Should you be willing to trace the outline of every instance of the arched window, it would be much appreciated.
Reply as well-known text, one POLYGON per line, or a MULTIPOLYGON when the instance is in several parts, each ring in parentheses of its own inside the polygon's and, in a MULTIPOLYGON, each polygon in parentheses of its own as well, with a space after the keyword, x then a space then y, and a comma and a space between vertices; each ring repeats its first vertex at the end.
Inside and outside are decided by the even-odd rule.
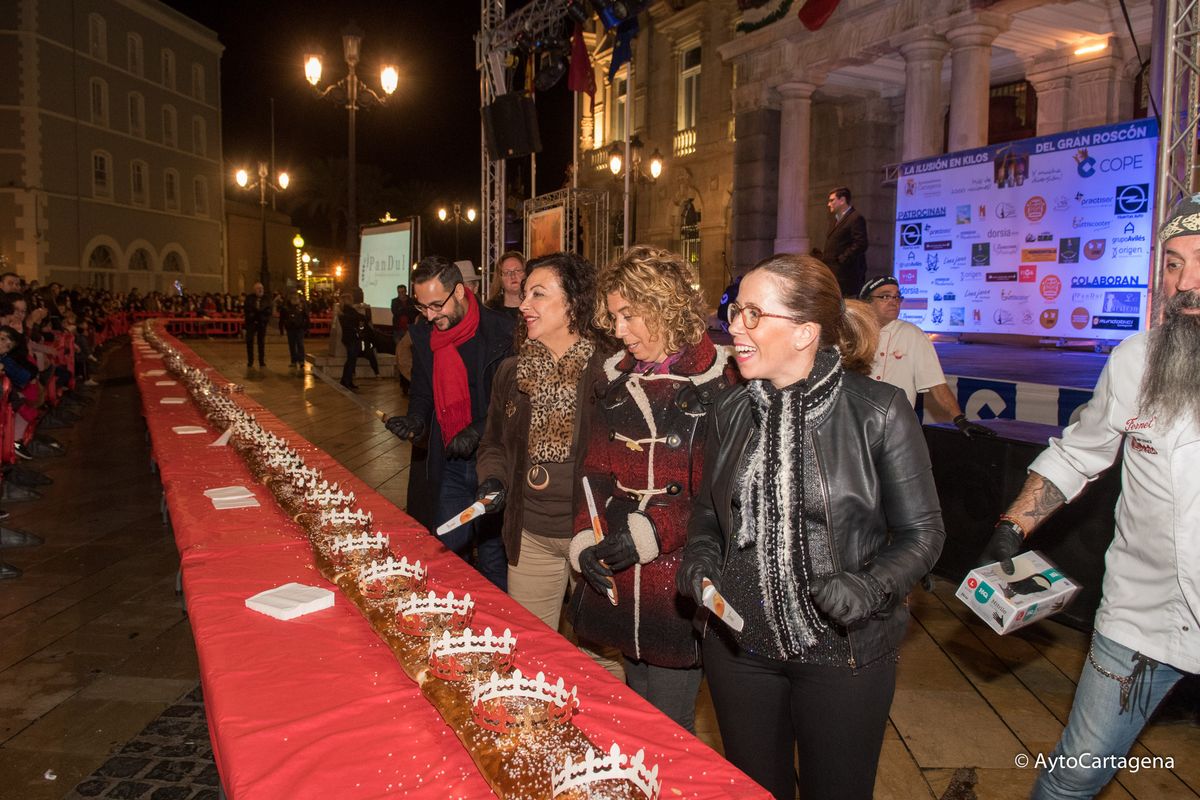
POLYGON ((177 147, 178 142, 177 121, 177 113, 173 106, 167 105, 162 108, 162 118, 163 144, 169 147, 177 147))
POLYGON ((205 75, 203 66, 198 63, 193 63, 191 67, 191 91, 193 98, 203 102, 205 99, 205 75))
POLYGON ((90 106, 91 122, 97 125, 108 127, 109 122, 108 89, 107 82, 99 78, 92 78, 90 82, 90 106))
POLYGON ((180 207, 180 181, 178 172, 173 169, 168 169, 164 171, 164 206, 167 211, 179 211, 180 207))
POLYGON ((129 72, 139 77, 143 76, 144 69, 142 37, 138 34, 132 32, 127 34, 127 67, 129 72))
POLYGON ((681 253, 697 277, 699 277, 701 252, 700 231, 701 213, 695 208, 693 199, 689 198, 682 203, 680 214, 680 227, 681 253))
POLYGON ((145 111, 144 98, 139 92, 131 92, 128 96, 129 130, 131 135, 141 138, 145 138, 145 111))
POLYGON ((181 273, 184 271, 182 259, 178 252, 170 251, 163 257, 162 266, 163 272, 181 273))
POLYGON ((89 257, 88 264, 88 269, 111 270, 116 270, 115 258, 112 249, 106 245, 97 245, 92 251, 89 257))
POLYGON ((148 201, 148 166, 146 162, 139 160, 133 160, 130 165, 131 173, 130 178, 131 200, 134 205, 146 205, 148 201))
POLYGON ((208 216, 208 202, 207 183, 204 177, 198 176, 193 179, 194 210, 198 216, 208 216))
POLYGON ((92 151, 92 179, 93 197, 111 198, 113 193, 112 184, 112 156, 105 151, 92 151))
POLYGON ((151 267, 150 254, 143 248, 138 248, 130 255, 129 266, 129 271, 150 271, 151 267))
POLYGON ((101 61, 107 61, 107 41, 106 22, 104 18, 98 14, 94 13, 89 15, 88 21, 89 41, 89 55, 101 61))
POLYGON ((163 86, 174 91, 176 87, 175 55, 172 50, 164 48, 161 52, 161 66, 162 82, 163 86))

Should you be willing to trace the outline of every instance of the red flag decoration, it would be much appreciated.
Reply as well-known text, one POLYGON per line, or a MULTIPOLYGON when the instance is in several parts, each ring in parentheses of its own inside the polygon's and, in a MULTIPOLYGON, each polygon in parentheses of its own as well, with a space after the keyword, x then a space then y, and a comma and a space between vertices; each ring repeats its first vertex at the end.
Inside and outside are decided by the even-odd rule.
POLYGON ((594 73, 583 37, 582 25, 577 24, 573 36, 568 78, 568 87, 571 91, 587 93, 593 101, 597 88, 594 73))
POLYGON ((839 0, 806 0, 798 13, 798 17, 804 26, 811 31, 816 31, 824 25, 837 7, 839 0))

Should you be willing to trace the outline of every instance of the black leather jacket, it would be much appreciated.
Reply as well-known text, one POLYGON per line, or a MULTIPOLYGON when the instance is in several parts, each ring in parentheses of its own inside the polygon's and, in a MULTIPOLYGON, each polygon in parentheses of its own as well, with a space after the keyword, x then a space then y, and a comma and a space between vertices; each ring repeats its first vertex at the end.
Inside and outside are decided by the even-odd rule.
MULTIPOLYGON (((910 616, 904 601, 910 589, 932 568, 941 551, 945 534, 927 447, 916 416, 901 390, 855 373, 845 373, 841 392, 830 415, 812 431, 837 570, 849 572, 868 571, 884 586, 890 600, 884 610, 849 631, 851 667, 867 664, 899 646, 910 616)), ((685 559, 700 559, 711 565, 707 574, 721 574, 733 528, 733 507, 738 501, 738 471, 755 422, 746 385, 730 389, 718 398, 710 414, 703 483, 691 510, 685 559)))

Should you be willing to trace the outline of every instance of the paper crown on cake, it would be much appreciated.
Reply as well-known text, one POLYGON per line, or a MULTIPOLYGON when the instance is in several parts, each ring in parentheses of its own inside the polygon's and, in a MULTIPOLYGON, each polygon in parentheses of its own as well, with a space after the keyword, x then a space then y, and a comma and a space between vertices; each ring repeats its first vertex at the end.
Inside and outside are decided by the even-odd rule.
POLYGON ((330 544, 330 549, 336 553, 346 553, 379 549, 388 550, 391 539, 381 531, 373 534, 368 533, 352 534, 347 534, 335 537, 330 544))
POLYGON ((534 677, 524 675, 517 668, 510 676, 502 676, 493 670, 489 679, 475 684, 472 690, 472 713, 474 721, 481 727, 503 733, 518 727, 527 721, 536 724, 548 722, 562 724, 568 721, 578 705, 577 687, 573 686, 568 690, 562 677, 552 684, 540 670, 534 677), (529 708, 530 714, 524 717, 515 714, 503 701, 512 698, 531 701, 529 708))
POLYGON ((359 590, 369 599, 378 600, 396 596, 405 591, 424 590, 427 571, 419 561, 409 562, 406 556, 398 561, 390 555, 381 562, 376 562, 364 567, 359 573, 358 578, 359 590))
POLYGON ((462 680, 474 669, 470 662, 472 656, 484 655, 490 657, 487 667, 489 671, 507 673, 512 667, 517 639, 507 627, 500 635, 493 634, 492 629, 487 626, 481 634, 476 634, 468 627, 460 633, 443 632, 442 636, 431 640, 429 661, 432 673, 437 677, 451 682, 462 680))
POLYGON ((661 791, 661 784, 658 780, 658 765, 648 769, 644 761, 644 750, 640 750, 631 757, 622 753, 618 745, 613 743, 608 754, 598 756, 590 746, 583 761, 573 761, 569 756, 565 758, 561 769, 554 769, 551 774, 552 796, 556 797, 568 791, 583 788, 595 782, 611 780, 627 780, 643 792, 647 800, 657 800, 661 791))
POLYGON ((318 486, 307 489, 304 497, 304 501, 311 504, 325 506, 340 506, 349 505, 355 502, 356 498, 353 491, 345 492, 341 491, 337 483, 330 485, 323 480, 318 486))
POLYGON ((460 598, 456 598, 453 590, 442 596, 431 590, 426 595, 414 592, 397 599, 396 614, 397 627, 404 633, 414 636, 425 636, 439 634, 444 630, 459 631, 465 629, 473 613, 474 603, 469 592, 460 598), (440 621, 447 623, 439 626, 440 621))
POLYGON ((340 526, 348 526, 363 525, 369 527, 373 520, 373 516, 371 512, 364 511, 360 509, 325 509, 320 512, 320 521, 321 525, 340 526))

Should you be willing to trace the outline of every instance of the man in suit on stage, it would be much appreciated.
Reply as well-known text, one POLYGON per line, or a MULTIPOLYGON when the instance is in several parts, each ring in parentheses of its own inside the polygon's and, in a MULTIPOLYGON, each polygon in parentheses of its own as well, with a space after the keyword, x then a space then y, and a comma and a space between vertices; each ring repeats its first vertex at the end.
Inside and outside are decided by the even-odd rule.
POLYGON ((822 253, 822 259, 836 275, 844 297, 857 297, 864 283, 866 272, 865 253, 868 247, 866 220, 851 204, 851 192, 846 186, 833 189, 828 198, 827 205, 835 220, 827 236, 822 253))

